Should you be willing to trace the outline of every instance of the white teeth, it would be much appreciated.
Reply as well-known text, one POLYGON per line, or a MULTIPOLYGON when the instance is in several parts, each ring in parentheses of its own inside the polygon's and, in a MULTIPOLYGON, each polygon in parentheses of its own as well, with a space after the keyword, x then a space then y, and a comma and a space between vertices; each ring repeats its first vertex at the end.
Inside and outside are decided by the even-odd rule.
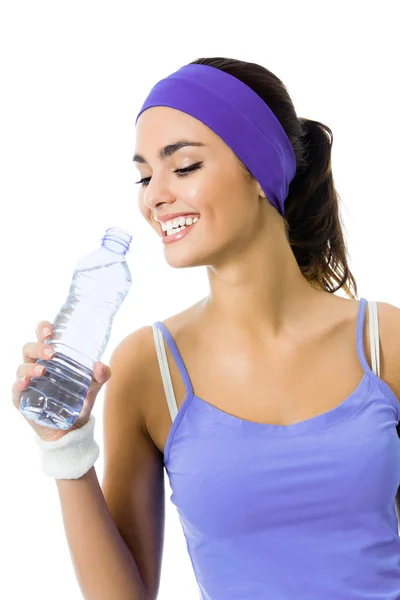
POLYGON ((190 225, 198 221, 198 217, 193 218, 191 217, 186 218, 182 216, 175 219, 165 222, 161 222, 162 231, 167 231, 168 232, 175 228, 175 233, 177 232, 178 228, 186 225, 190 225))
POLYGON ((175 228, 167 230, 167 236, 174 235, 176 234, 180 231, 185 229, 187 227, 184 225, 181 227, 175 228))

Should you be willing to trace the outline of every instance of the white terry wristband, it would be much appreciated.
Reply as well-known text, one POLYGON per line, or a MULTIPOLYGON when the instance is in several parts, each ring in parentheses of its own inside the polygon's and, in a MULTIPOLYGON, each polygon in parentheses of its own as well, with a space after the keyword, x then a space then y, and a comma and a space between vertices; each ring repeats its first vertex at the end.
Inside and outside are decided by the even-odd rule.
POLYGON ((35 432, 35 441, 41 450, 42 456, 42 468, 47 476, 57 479, 77 479, 83 476, 92 467, 99 457, 100 451, 99 447, 94 438, 94 432, 95 418, 92 413, 88 422, 80 428, 72 431, 55 441, 43 441, 35 432))

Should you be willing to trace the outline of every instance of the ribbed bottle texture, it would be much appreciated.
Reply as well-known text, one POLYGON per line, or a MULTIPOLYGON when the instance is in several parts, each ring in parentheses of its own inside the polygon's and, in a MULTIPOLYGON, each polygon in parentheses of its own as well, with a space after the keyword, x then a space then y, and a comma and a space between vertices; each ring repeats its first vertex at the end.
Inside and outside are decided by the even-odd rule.
POLYGON ((129 232, 119 228, 108 228, 102 240, 101 247, 83 257, 76 266, 66 301, 58 313, 53 324, 53 337, 46 341, 57 354, 49 361, 37 360, 37 364, 45 364, 46 370, 44 375, 30 380, 30 384, 21 396, 20 410, 28 418, 50 428, 67 430, 74 424, 82 409, 83 403, 92 380, 94 364, 101 359, 110 337, 114 317, 126 296, 132 283, 131 276, 125 257, 130 247, 132 236, 129 232))

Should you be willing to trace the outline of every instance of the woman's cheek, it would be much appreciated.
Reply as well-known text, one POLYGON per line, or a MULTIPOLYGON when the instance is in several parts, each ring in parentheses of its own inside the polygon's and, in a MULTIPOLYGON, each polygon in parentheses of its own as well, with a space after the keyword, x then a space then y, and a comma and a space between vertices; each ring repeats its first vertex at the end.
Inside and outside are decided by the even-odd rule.
POLYGON ((139 195, 139 209, 141 214, 145 219, 146 221, 150 222, 151 218, 151 209, 145 204, 144 199, 144 194, 143 190, 140 190, 139 195))

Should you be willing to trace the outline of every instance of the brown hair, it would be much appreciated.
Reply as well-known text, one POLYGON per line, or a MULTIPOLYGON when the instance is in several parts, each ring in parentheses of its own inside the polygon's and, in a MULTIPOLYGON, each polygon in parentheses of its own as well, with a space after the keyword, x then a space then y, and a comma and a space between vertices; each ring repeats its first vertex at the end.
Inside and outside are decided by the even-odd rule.
POLYGON ((290 185, 288 195, 285 201, 284 219, 287 238, 303 276, 315 287, 333 293, 342 288, 348 296, 354 299, 357 295, 357 287, 355 279, 348 267, 347 258, 348 253, 339 212, 339 196, 335 188, 331 166, 331 157, 333 134, 328 126, 317 121, 297 117, 293 103, 283 82, 269 70, 257 64, 228 58, 215 57, 198 59, 190 63, 207 65, 224 71, 240 80, 255 91, 268 105, 280 122, 292 145, 296 158, 297 167, 295 176, 290 185))

